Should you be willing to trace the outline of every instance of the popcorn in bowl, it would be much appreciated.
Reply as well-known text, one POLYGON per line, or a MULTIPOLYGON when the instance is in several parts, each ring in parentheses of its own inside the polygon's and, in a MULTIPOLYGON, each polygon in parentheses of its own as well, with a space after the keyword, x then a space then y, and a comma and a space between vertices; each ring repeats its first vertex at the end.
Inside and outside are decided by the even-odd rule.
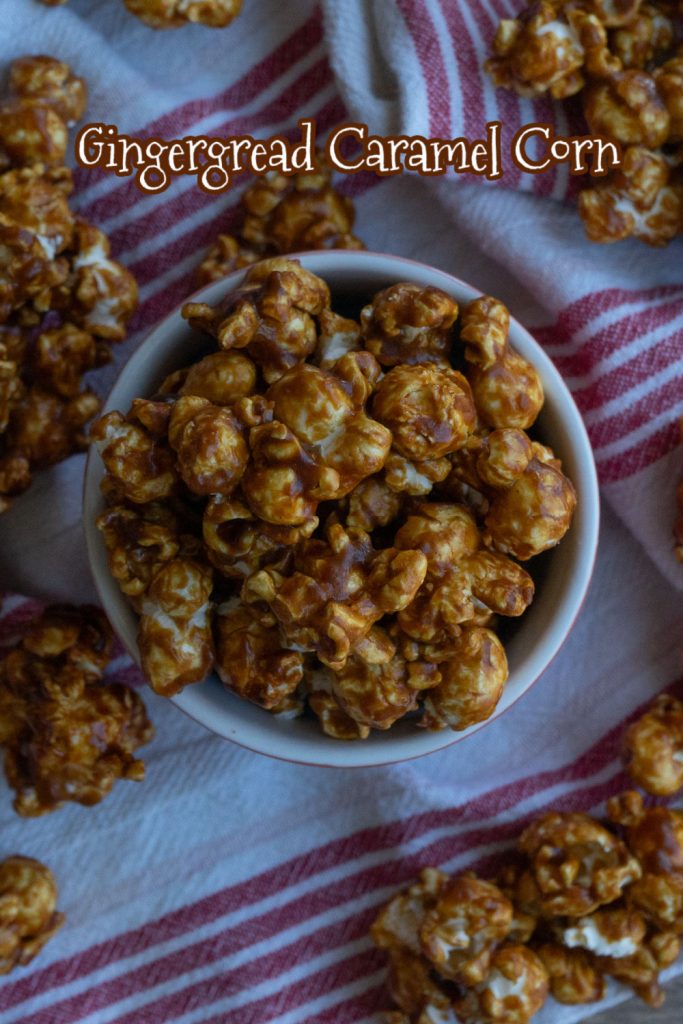
MULTIPOLYGON (((503 405, 499 430, 513 433, 505 445, 480 416, 470 379, 474 365, 460 332, 457 302, 439 289, 400 282, 340 316, 326 282, 297 261, 278 257, 250 266, 241 278, 218 302, 189 302, 182 314, 204 337, 190 336, 199 358, 190 366, 167 363, 144 397, 133 400, 128 411, 112 408, 92 430, 106 469, 97 521, 112 574, 138 614, 138 645, 143 666, 155 690, 168 696, 204 679, 213 667, 227 690, 277 717, 317 719, 327 737, 364 738, 404 720, 423 730, 463 729, 492 715, 503 692, 509 669, 497 617, 520 617, 534 597, 534 580, 519 562, 556 545, 571 525, 576 493, 553 452, 517 427, 518 400, 508 407, 515 426, 508 426, 503 405), (529 526, 517 531, 509 520, 522 514, 529 500, 529 526), (482 467, 467 487, 460 462, 482 467)), ((486 314, 495 308, 499 342, 490 363, 515 360, 494 299, 467 303, 462 316, 483 319, 482 336, 494 333, 486 314)), ((533 406, 538 413, 540 377, 520 354, 519 374, 533 385, 533 406)))

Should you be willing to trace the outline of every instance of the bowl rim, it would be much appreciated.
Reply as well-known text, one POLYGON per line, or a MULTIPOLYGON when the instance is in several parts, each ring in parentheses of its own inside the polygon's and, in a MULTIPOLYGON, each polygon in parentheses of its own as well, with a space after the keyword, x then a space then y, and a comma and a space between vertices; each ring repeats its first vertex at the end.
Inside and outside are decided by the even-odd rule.
MULTIPOLYGON (((195 683, 168 699, 186 715, 213 734, 244 749, 285 763, 325 768, 358 768, 379 767, 411 761, 443 750, 472 736, 503 715, 528 693, 555 660, 571 631, 585 603, 595 566, 601 517, 599 484, 592 448, 585 425, 572 394, 552 360, 526 327, 510 314, 510 334, 522 334, 538 356, 545 384, 549 376, 562 395, 576 432, 571 434, 571 448, 580 465, 583 478, 581 501, 586 536, 573 568, 580 578, 574 585, 575 594, 561 631, 555 636, 543 663, 515 697, 503 706, 498 706, 490 717, 461 731, 445 730, 421 733, 435 739, 428 749, 385 756, 367 757, 380 749, 366 747, 365 741, 343 743, 328 736, 330 751, 329 759, 317 755, 315 759, 298 757, 293 754, 267 749, 268 733, 263 731, 264 743, 260 745, 216 727, 215 721, 197 711, 193 692, 195 683), (357 751, 362 757, 347 757, 357 751)), ((281 258, 324 265, 313 272, 324 278, 326 270, 333 274, 347 258, 377 270, 403 267, 432 275, 431 285, 448 292, 450 287, 476 297, 484 293, 459 277, 425 263, 402 256, 366 250, 304 250, 281 258)), ((229 290, 245 276, 251 265, 238 269, 195 290, 148 330, 120 368, 110 388, 99 415, 116 409, 115 392, 142 359, 149 344, 178 321, 182 307, 222 284, 229 290)), ((95 587, 105 613, 110 616, 110 601, 99 575, 95 570, 97 549, 104 546, 94 523, 93 508, 98 498, 101 461, 95 445, 88 448, 82 488, 83 523, 89 566, 95 587)), ((117 637, 136 665, 140 667, 139 650, 114 626, 117 637)), ((115 597, 119 605, 131 608, 120 590, 115 597)), ((293 736, 284 745, 301 746, 301 739, 293 736)), ((408 737, 397 741, 409 746, 408 737)))

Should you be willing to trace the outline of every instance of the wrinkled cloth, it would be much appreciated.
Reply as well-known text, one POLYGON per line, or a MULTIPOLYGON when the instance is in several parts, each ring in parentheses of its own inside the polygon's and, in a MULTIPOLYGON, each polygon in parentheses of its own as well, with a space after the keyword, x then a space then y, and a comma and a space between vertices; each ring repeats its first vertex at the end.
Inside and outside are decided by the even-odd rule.
MULTIPOLYGON (((681 392, 671 400, 669 344, 680 346, 683 329, 682 239, 661 253, 632 242, 606 249, 588 244, 559 174, 530 191, 511 179, 490 187, 466 180, 431 183, 407 175, 382 181, 360 174, 339 180, 358 205, 357 231, 371 249, 396 253, 438 266, 501 298, 544 344, 572 387, 591 431, 606 501, 598 561, 589 597, 563 650, 529 693, 496 722, 442 752, 403 765, 353 770, 314 769, 272 761, 215 738, 147 689, 143 692, 158 738, 141 753, 148 765, 144 784, 122 783, 92 810, 71 805, 43 819, 19 820, 11 809, 11 792, 0 783, 1 855, 20 852, 46 861, 57 876, 67 924, 31 967, 0 981, 2 1024, 213 1022, 223 1024, 375 1024, 387 1003, 382 957, 372 949, 366 930, 378 906, 423 866, 490 868, 531 815, 550 806, 594 811, 624 784, 619 753, 624 724, 664 688, 681 694, 679 570, 669 550, 677 460, 671 432, 681 392)), ((446 117, 442 91, 420 91, 405 26, 421 39, 436 14, 457 10, 468 26, 481 17, 466 1, 360 4, 331 0, 324 13, 310 1, 245 0, 244 13, 225 31, 190 28, 156 34, 126 13, 119 0, 72 0, 64 7, 46 8, 30 0, 5 0, 0 45, 3 63, 25 52, 46 52, 67 60, 91 85, 88 120, 116 124, 121 131, 172 138, 197 133, 273 135, 314 114, 322 134, 345 119, 442 135, 464 133, 446 117)), ((159 196, 143 196, 129 180, 78 169, 75 206, 111 236, 114 255, 134 271, 141 285, 141 305, 127 341, 115 349, 115 363, 94 373, 92 386, 105 395, 118 368, 151 327, 194 289, 192 271, 215 234, 232 228, 242 182, 225 196, 207 196, 187 177, 159 196)), ((0 521, 0 586, 14 592, 1 607, 0 642, 9 642, 45 600, 95 600, 84 551, 80 507, 84 457, 77 456, 45 473, 0 521)), ((472 80, 484 97, 482 124, 506 103, 510 125, 533 119, 526 105, 493 94, 478 69, 484 50, 484 29, 476 52, 454 47, 445 70, 472 97, 472 80)), ((549 1005, 536 1019, 540 1024, 571 1024, 593 1009, 549 1005)), ((108 676, 139 685, 138 669, 119 651, 108 676)), ((495 5, 481 5, 491 32, 495 5)), ((476 136, 481 122, 469 120, 466 132, 476 136)), ((613 986, 609 1002, 629 994, 613 986)))

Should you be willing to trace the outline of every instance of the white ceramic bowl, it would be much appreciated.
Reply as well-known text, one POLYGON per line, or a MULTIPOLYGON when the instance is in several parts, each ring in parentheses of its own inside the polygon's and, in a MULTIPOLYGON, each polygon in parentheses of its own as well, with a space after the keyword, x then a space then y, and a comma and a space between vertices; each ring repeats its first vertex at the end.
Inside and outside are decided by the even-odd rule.
MULTIPOLYGON (((555 450, 577 490, 578 502, 572 527, 559 546, 532 562, 532 572, 543 561, 536 599, 521 620, 516 621, 506 648, 511 672, 501 700, 489 723, 499 716, 527 691, 549 664, 570 631, 585 596, 591 576, 597 544, 599 520, 599 496, 593 456, 582 420, 564 381, 542 349, 518 322, 511 320, 510 343, 537 367, 543 381, 547 401, 538 422, 538 435, 555 450)), ((283 720, 227 692, 215 675, 200 684, 190 686, 173 699, 176 705, 209 730, 254 751, 299 763, 346 767, 390 763, 421 756, 460 741, 488 724, 484 721, 461 732, 420 730, 408 721, 399 722, 386 732, 373 732, 366 741, 340 742, 325 736, 314 719, 283 720)), ((444 272, 403 258, 360 251, 328 251, 297 255, 304 267, 324 278, 332 288, 334 309, 347 298, 359 306, 379 290, 400 280, 439 287, 463 304, 481 292, 444 272)), ((178 308, 153 330, 124 367, 103 409, 127 411, 134 397, 150 395, 168 373, 197 359, 207 350, 207 339, 189 329, 178 308)), ((93 522, 103 506, 99 487, 104 468, 98 454, 91 449, 86 469, 84 492, 84 522, 91 569, 104 608, 117 634, 137 661, 137 618, 109 572, 104 544, 93 522)), ((195 298, 214 304, 243 277, 242 270, 199 291, 195 298)))

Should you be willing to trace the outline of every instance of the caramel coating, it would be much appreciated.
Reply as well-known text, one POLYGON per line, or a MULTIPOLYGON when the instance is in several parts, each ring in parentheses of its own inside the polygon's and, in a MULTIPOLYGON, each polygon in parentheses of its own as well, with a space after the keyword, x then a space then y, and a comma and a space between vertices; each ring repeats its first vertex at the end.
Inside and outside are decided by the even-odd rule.
POLYGON ((64 915, 56 910, 58 892, 53 874, 45 865, 29 857, 16 855, 5 858, 0 864, 0 975, 8 973, 18 966, 26 966, 56 933, 64 922, 64 915))
POLYGON ((386 526, 398 517, 403 504, 400 495, 390 488, 387 483, 381 477, 373 476, 361 481, 351 492, 348 496, 348 509, 345 520, 347 527, 364 530, 370 533, 378 527, 386 526))
POLYGON ((476 413, 470 389, 464 377, 454 369, 428 364, 396 366, 381 380, 372 403, 373 415, 392 432, 394 448, 405 458, 420 461, 440 458, 462 446, 476 426, 476 413))
POLYGON ((241 10, 242 0, 179 0, 123 0, 129 12, 154 29, 161 29, 181 27, 188 24, 199 24, 214 28, 222 28, 228 26, 241 10))
POLYGON ((447 366, 452 345, 452 328, 458 314, 458 304, 440 289, 407 283, 398 283, 378 293, 361 312, 362 334, 366 349, 374 355, 383 366, 409 365, 425 363, 433 363, 447 366))
POLYGON ((526 571, 506 557, 480 548, 481 539, 474 516, 464 505, 419 504, 396 536, 396 546, 403 547, 409 545, 423 551, 428 561, 427 579, 414 601, 397 616, 400 627, 409 636, 418 641, 439 644, 459 636, 461 623, 487 625, 487 615, 492 612, 508 616, 520 616, 532 601, 534 592, 533 581, 526 571))
POLYGON ((455 1006, 458 1017, 473 1023, 492 1024, 499 1021, 508 1024, 526 1024, 545 1003, 549 988, 548 974, 542 960, 530 948, 518 944, 508 943, 496 949, 491 958, 491 968, 486 978, 473 988, 468 989, 464 996, 456 1002, 455 1006))
POLYGON ((495 633, 488 629, 474 626, 463 628, 461 635, 453 640, 453 657, 439 665, 441 680, 434 688, 429 690, 424 702, 425 711, 420 724, 431 729, 449 728, 460 731, 491 716, 499 701, 508 675, 508 664, 503 646, 495 633))
POLYGON ((441 577, 451 569, 462 559, 476 552, 480 545, 480 536, 475 519, 465 506, 454 504, 422 503, 417 505, 396 534, 395 547, 406 550, 414 549, 422 551, 427 559, 427 577, 441 577))
POLYGON ((651 708, 639 719, 630 726, 626 734, 625 743, 628 761, 627 769, 632 779, 648 793, 661 796, 672 795, 683 786, 683 703, 665 694, 656 699, 651 708))
POLYGON ((591 84, 584 93, 584 112, 592 134, 605 136, 626 145, 642 145, 653 149, 663 144, 667 139, 670 128, 670 115, 657 90, 657 84, 651 75, 638 69, 631 69, 615 75, 607 81, 591 84))
MULTIPOLYGON (((393 655, 393 645, 389 644, 384 650, 380 649, 381 638, 372 637, 370 656, 384 657, 388 656, 389 660, 370 664, 360 656, 351 656, 343 667, 327 674, 331 691, 343 711, 359 725, 381 730, 389 729, 394 723, 417 706, 417 694, 410 684, 408 668, 402 658, 393 655)), ((356 648, 366 654, 366 645, 361 644, 356 648)))
POLYGON ((23 385, 18 373, 18 365, 13 359, 9 358, 9 352, 6 346, 0 342, 0 434, 5 431, 9 423, 11 411, 24 393, 23 385))
POLYGON ((219 234, 209 249, 205 257, 197 269, 196 275, 197 285, 200 287, 229 275, 235 270, 244 268, 258 261, 261 255, 241 243, 238 239, 230 235, 219 234))
POLYGON ((100 610, 88 607, 80 609, 57 607, 50 609, 28 631, 22 643, 0 662, 0 743, 4 748, 4 766, 9 785, 15 790, 14 808, 20 815, 31 817, 47 813, 72 800, 86 805, 97 803, 111 790, 118 777, 140 781, 144 776, 144 764, 132 756, 138 747, 152 739, 153 731, 142 702, 135 692, 119 684, 101 685, 101 677, 111 650, 112 633, 100 610))
POLYGON ((162 564, 151 580, 142 603, 138 639, 142 669, 152 688, 162 696, 171 696, 187 685, 202 681, 210 672, 214 662, 214 648, 211 629, 213 575, 211 569, 193 559, 176 558, 162 564))
POLYGON ((30 485, 31 479, 29 462, 24 456, 9 455, 0 457, 0 513, 7 510, 10 506, 10 499, 26 490, 30 485))
POLYGON ((506 306, 490 296, 483 296, 467 304, 462 311, 460 338, 465 344, 466 374, 480 418, 490 427, 528 429, 536 420, 544 401, 543 387, 538 373, 530 363, 510 347, 508 340, 510 318, 506 306))
POLYGON ((186 396, 176 402, 170 417, 168 435, 170 444, 176 454, 177 469, 187 487, 196 495, 230 494, 238 484, 247 465, 249 453, 240 423, 229 409, 212 404, 208 399, 186 396))
POLYGON ((127 269, 117 262, 109 258, 110 246, 107 237, 95 227, 80 219, 76 222, 72 247, 71 274, 59 297, 59 304, 78 325, 98 337, 114 342, 122 340, 126 333, 126 326, 137 306, 138 292, 136 281, 127 269))
POLYGON ((244 348, 262 369, 266 381, 273 383, 293 366, 305 359, 315 348, 317 337, 314 317, 330 304, 329 290, 324 282, 293 261, 274 258, 263 261, 247 271, 243 284, 216 308, 203 303, 186 303, 181 313, 192 325, 215 337, 222 349, 244 348))
MULTIPOLYGON (((71 243, 74 230, 75 221, 68 205, 67 198, 70 187, 70 177, 64 182, 49 175, 41 167, 29 167, 10 171, 0 176, 0 224, 30 231, 39 243, 43 258, 51 261, 64 252, 71 243), (64 184, 69 186, 65 191, 64 184)), ((58 269, 59 277, 63 276, 61 265, 58 269)))
POLYGON ((357 322, 340 316, 331 310, 326 309, 321 312, 319 319, 320 333, 314 356, 315 361, 322 369, 331 369, 342 357, 350 352, 359 350, 361 346, 361 328, 357 322))
POLYGON ((619 958, 599 958, 599 963, 602 969, 616 980, 631 987, 638 996, 647 1004, 656 1008, 663 1004, 665 995, 659 980, 659 973, 674 962, 680 954, 681 943, 674 931, 655 931, 648 936, 641 947, 632 955, 619 958))
POLYGON ((645 69, 653 60, 670 50, 674 40, 674 25, 666 13, 654 4, 643 3, 633 18, 612 33, 610 43, 612 49, 625 69, 632 68, 645 69))
POLYGON ((254 515, 245 503, 236 498, 214 495, 207 503, 203 518, 203 538, 209 560, 225 577, 244 580, 267 565, 282 571, 291 564, 294 546, 301 540, 310 535, 318 525, 318 520, 315 516, 301 527, 280 526, 265 522, 254 515))
POLYGON ((318 154, 318 169, 313 172, 300 172, 289 177, 272 171, 259 178, 245 192, 241 201, 242 222, 236 236, 219 234, 198 269, 197 278, 199 286, 215 280, 268 256, 306 250, 331 248, 362 249, 364 244, 351 232, 355 216, 353 203, 334 188, 331 182, 331 170, 325 166, 324 157, 318 154))
MULTIPOLYGON (((581 11, 563 12, 564 4, 555 0, 541 0, 522 17, 515 19, 505 19, 500 22, 493 43, 493 56, 487 60, 484 66, 495 85, 514 90, 521 96, 532 97, 548 92, 555 100, 572 96, 582 88, 584 80, 581 70, 587 58, 585 41, 592 50, 596 48, 592 38, 584 39, 583 23, 587 16, 581 11)), ((600 49, 604 48, 604 37, 599 39, 600 49)), ((590 26, 594 32, 599 23, 590 26)))
POLYGON ((251 460, 242 480, 242 490, 247 503, 254 514, 271 524, 307 528, 314 519, 320 501, 329 498, 336 493, 340 485, 339 475, 333 470, 319 464, 307 453, 293 432, 279 421, 255 426, 249 433, 251 460))
POLYGON ((97 446, 108 473, 117 484, 122 494, 129 500, 137 504, 159 500, 170 496, 174 491, 177 479, 171 451, 167 445, 136 424, 127 422, 119 412, 110 412, 94 423, 91 430, 91 437, 97 446))
POLYGON ((100 357, 95 340, 92 335, 67 322, 60 326, 43 331, 37 338, 34 357, 31 362, 31 369, 34 380, 43 388, 65 398, 72 398, 79 394, 82 376, 98 364, 100 357))
POLYGON ((41 100, 16 96, 0 103, 0 169, 11 167, 26 167, 38 164, 54 167, 64 165, 68 139, 68 130, 63 120, 54 108, 41 100))
POLYGON ((582 917, 619 898, 624 888, 639 879, 642 873, 639 863, 619 839, 585 814, 551 812, 539 818, 523 832, 518 842, 518 849, 527 856, 529 865, 518 881, 516 898, 523 910, 547 917, 559 916, 582 917))
POLYGON ((635 237, 653 246, 664 246, 680 231, 683 224, 683 184, 678 183, 668 160, 662 153, 639 146, 631 146, 625 149, 621 166, 593 187, 582 191, 579 197, 579 210, 588 237, 594 242, 611 243, 630 237, 635 237))
POLYGON ((239 352, 217 352, 206 356, 197 363, 190 367, 179 390, 179 395, 202 397, 217 405, 228 405, 240 398, 254 394, 256 390, 256 368, 252 360, 239 352))
POLYGON ((355 645, 366 638, 375 622, 406 607, 414 597, 425 577, 427 560, 421 552, 390 549, 374 552, 369 536, 362 531, 345 529, 337 522, 327 522, 324 540, 307 540, 302 543, 295 557, 293 571, 286 575, 265 569, 251 576, 242 590, 242 599, 250 603, 263 602, 277 619, 289 644, 303 650, 314 651, 322 662, 334 670, 343 668, 355 645))
POLYGON ((420 932, 427 913, 436 906, 441 895, 449 885, 449 876, 443 872, 433 868, 426 868, 420 872, 418 881, 396 895, 383 907, 371 927, 370 931, 373 941, 379 948, 395 950, 399 949, 418 955, 422 952, 420 932))
POLYGON ((399 495, 404 494, 412 496, 427 496, 436 484, 446 479, 451 471, 451 462, 446 458, 417 461, 410 460, 392 450, 385 461, 384 476, 387 487, 399 495))
POLYGON ((627 845, 642 867, 642 876, 629 888, 629 900, 657 928, 683 935, 683 812, 662 807, 644 808, 642 797, 637 792, 629 792, 608 802, 608 814, 611 820, 624 826, 627 845))
POLYGON ((670 120, 668 136, 668 143, 683 142, 683 49, 679 49, 679 54, 662 64, 654 73, 657 90, 668 112, 670 120))
POLYGON ((331 484, 326 498, 337 499, 344 497, 364 478, 380 471, 386 461, 392 442, 391 432, 384 426, 367 416, 358 402, 354 402, 350 385, 336 375, 308 364, 301 364, 285 374, 267 390, 266 399, 272 403, 275 420, 284 423, 304 446, 307 453, 318 465, 321 471, 327 468, 330 482, 335 474, 337 478, 336 487, 331 484))
POLYGON ((555 466, 534 458, 510 488, 496 494, 484 521, 493 545, 498 550, 521 560, 526 560, 556 545, 569 529, 576 504, 576 493, 570 480, 555 466))
POLYGON ((295 692, 304 675, 304 661, 301 653, 284 648, 277 626, 263 626, 250 607, 236 601, 218 607, 216 619, 216 670, 227 689, 269 710, 276 709, 284 700, 295 692))
POLYGON ((242 200, 245 216, 241 231, 242 239, 260 253, 274 252, 284 254, 315 249, 337 248, 350 249, 364 248, 352 232, 355 216, 353 203, 332 187, 330 169, 322 165, 317 171, 301 172, 291 177, 271 171, 253 184, 245 193, 242 200))
POLYGON ((84 429, 89 420, 97 413, 100 407, 100 400, 91 392, 85 390, 70 400, 61 399, 56 395, 40 390, 36 387, 28 392, 16 405, 11 414, 7 437, 11 450, 27 459, 33 467, 45 467, 61 461, 73 453, 85 450, 88 443, 84 429))
POLYGON ((0 258, 4 270, 0 278, 0 321, 6 321, 15 310, 30 302, 41 308, 49 305, 52 289, 66 279, 68 268, 64 260, 52 262, 47 258, 44 246, 34 233, 8 221, 0 215, 0 258))
POLYGON ((394 1015, 398 1024, 409 1024, 414 1019, 425 1024, 431 1021, 450 1021, 454 1020, 451 1002, 445 992, 434 980, 431 964, 424 958, 398 948, 390 948, 388 952, 389 958, 388 989, 393 1001, 407 1014, 388 1014, 383 1017, 384 1024, 394 1024, 394 1015))
POLYGON ((96 524, 102 535, 107 548, 109 567, 123 593, 128 596, 139 610, 138 598, 144 595, 152 579, 162 564, 172 559, 178 554, 181 542, 177 517, 170 509, 158 502, 149 502, 135 506, 116 505, 109 507, 97 517, 96 524))
POLYGON ((549 975, 550 993, 557 1002, 569 1005, 583 1004, 596 1002, 604 998, 606 987, 605 977, 598 969, 595 958, 581 948, 567 948, 560 944, 548 942, 536 947, 535 951, 543 963, 549 975))
POLYGON ((43 55, 33 55, 19 58, 11 63, 9 84, 11 92, 20 97, 40 100, 50 106, 60 116, 67 126, 71 126, 83 117, 87 103, 87 88, 83 79, 75 74, 67 64, 52 57, 43 55))
POLYGON ((632 957, 641 947, 647 931, 647 926, 643 917, 637 912, 628 908, 617 906, 604 908, 588 916, 571 921, 568 926, 556 925, 557 933, 564 945, 573 948, 581 948, 598 956, 601 962, 632 957))
POLYGON ((465 873, 453 879, 440 894, 436 905, 427 911, 419 932, 422 952, 444 977, 469 987, 477 984, 487 978, 494 949, 507 936, 512 920, 513 906, 495 884, 478 879, 473 873, 465 873))
POLYGON ((308 694, 308 703, 311 710, 316 716, 324 734, 334 739, 345 741, 351 741, 359 739, 366 739, 370 733, 369 726, 361 725, 343 711, 334 695, 323 689, 312 687, 308 694))

